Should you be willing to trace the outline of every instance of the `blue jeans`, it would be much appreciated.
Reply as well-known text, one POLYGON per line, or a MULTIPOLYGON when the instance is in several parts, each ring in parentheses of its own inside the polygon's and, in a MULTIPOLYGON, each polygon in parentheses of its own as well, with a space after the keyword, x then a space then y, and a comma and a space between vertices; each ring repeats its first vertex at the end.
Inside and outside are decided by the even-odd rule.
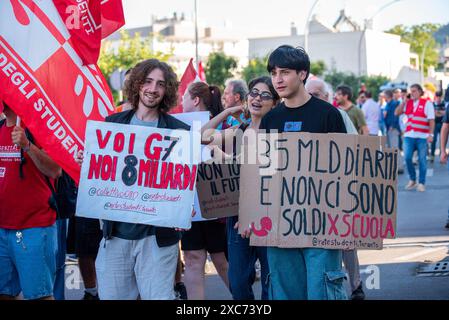
POLYGON ((268 300, 268 292, 267 279, 269 272, 267 257, 267 247, 253 247, 249 245, 249 239, 244 239, 238 234, 238 230, 233 228, 238 219, 238 217, 227 217, 228 259, 229 266, 228 271, 228 275, 230 286, 230 290, 234 300, 253 300, 255 299, 252 287, 255 280, 255 269, 254 265, 258 258, 261 266, 261 279, 262 291, 261 300, 268 300))
POLYGON ((404 150, 405 160, 410 179, 412 181, 416 181, 416 172, 413 163, 413 154, 416 149, 418 151, 419 165, 419 183, 424 185, 426 180, 427 166, 427 139, 405 137, 404 142, 404 150))
POLYGON ((20 230, 12 230, 0 228, 0 295, 5 295, 15 297, 22 291, 24 298, 28 300, 49 297, 53 296, 53 292, 56 270, 56 224, 48 227, 32 228, 20 230))
POLYGON ((57 243, 56 266, 57 268, 54 289, 54 296, 55 300, 65 300, 65 265, 66 251, 67 229, 67 219, 60 219, 56 221, 57 231, 57 243))
POLYGON ((342 254, 341 250, 333 250, 310 248, 293 249, 269 247, 267 250, 270 272, 269 279, 269 296, 270 300, 346 300, 347 298, 344 286, 344 282, 346 275, 342 270, 342 254))

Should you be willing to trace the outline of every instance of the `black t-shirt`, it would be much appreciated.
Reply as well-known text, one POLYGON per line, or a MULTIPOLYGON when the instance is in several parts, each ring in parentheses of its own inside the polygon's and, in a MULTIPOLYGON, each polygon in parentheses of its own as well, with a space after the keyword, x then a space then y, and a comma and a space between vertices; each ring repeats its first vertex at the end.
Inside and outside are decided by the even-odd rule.
MULTIPOLYGON (((446 111, 445 103, 443 102, 439 104, 434 103, 434 106, 435 112, 438 111, 446 111)), ((442 123, 443 121, 444 116, 439 117, 435 115, 435 123, 442 123)))
POLYGON ((449 124, 449 104, 446 109, 445 116, 443 118, 442 122, 448 124, 449 124))
POLYGON ((286 107, 284 103, 281 103, 262 118, 260 129, 271 130, 277 130, 280 132, 297 132, 320 133, 346 133, 345 126, 340 112, 330 104, 312 96, 311 99, 302 106, 291 108, 286 107))

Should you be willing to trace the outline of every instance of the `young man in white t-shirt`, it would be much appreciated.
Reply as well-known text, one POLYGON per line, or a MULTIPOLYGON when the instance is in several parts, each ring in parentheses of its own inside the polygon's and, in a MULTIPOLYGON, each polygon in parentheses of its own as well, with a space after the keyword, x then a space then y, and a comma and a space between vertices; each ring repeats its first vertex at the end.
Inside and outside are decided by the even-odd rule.
POLYGON ((404 137, 404 152, 406 164, 410 179, 409 183, 405 187, 406 190, 411 190, 415 188, 421 192, 425 192, 425 183, 427 168, 427 153, 428 143, 432 143, 435 124, 435 114, 433 105, 431 101, 422 98, 424 92, 422 88, 419 84, 415 84, 410 87, 411 99, 406 101, 397 108, 395 114, 398 116, 404 113, 408 117, 404 137), (417 184, 416 180, 416 172, 413 163, 413 154, 415 150, 418 152, 419 164, 419 180, 417 184))

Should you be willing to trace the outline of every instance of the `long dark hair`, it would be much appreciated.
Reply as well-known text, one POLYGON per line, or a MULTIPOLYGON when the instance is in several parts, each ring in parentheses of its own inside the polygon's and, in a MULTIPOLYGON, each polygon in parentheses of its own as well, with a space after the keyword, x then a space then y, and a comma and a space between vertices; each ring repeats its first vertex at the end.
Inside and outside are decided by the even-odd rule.
POLYGON ((195 82, 190 84, 188 88, 188 92, 192 99, 198 97, 204 104, 209 112, 210 112, 213 118, 223 111, 223 108, 221 100, 221 94, 220 89, 216 86, 210 86, 203 82, 195 82))
POLYGON ((172 68, 167 64, 156 59, 148 59, 137 64, 131 71, 128 79, 125 83, 124 93, 127 97, 133 108, 133 109, 137 109, 139 102, 139 92, 149 73, 156 69, 160 69, 164 75, 166 85, 165 94, 159 108, 159 112, 168 112, 170 109, 178 104, 178 82, 177 77, 172 68))

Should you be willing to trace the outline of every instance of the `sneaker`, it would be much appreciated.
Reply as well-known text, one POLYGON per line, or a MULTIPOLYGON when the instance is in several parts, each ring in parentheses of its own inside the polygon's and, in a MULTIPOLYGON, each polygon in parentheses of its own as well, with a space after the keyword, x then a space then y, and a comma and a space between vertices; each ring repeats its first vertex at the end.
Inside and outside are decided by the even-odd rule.
POLYGON ((93 295, 87 292, 86 291, 82 300, 89 300, 93 301, 100 300, 98 294, 97 295, 93 295))
POLYGON ((417 187, 417 185, 415 181, 409 181, 405 188, 405 190, 412 190, 417 187))
POLYGON ((179 300, 188 300, 186 287, 185 286, 183 282, 180 282, 175 285, 174 290, 176 295, 176 299, 179 300))
POLYGON ((365 300, 365 294, 363 290, 362 283, 360 283, 360 285, 353 291, 351 296, 351 300, 365 300))
POLYGON ((426 188, 425 190, 425 185, 423 184, 418 184, 417 189, 418 192, 425 192, 426 188))

